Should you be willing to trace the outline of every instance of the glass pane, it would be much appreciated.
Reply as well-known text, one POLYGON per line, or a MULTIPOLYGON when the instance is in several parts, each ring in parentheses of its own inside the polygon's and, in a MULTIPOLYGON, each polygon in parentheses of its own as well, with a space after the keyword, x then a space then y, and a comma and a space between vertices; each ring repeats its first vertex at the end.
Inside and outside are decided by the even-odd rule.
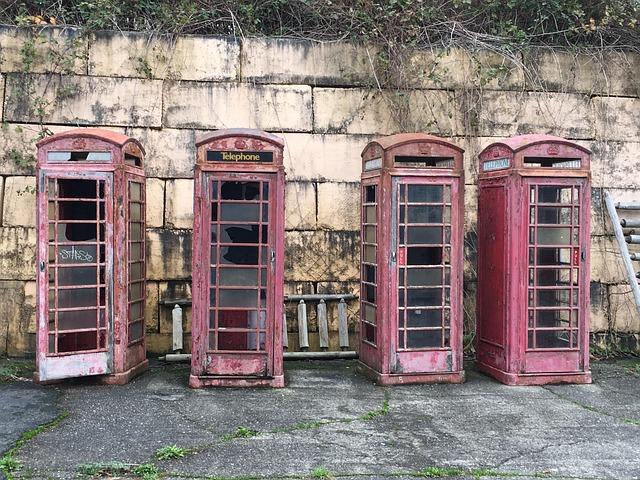
POLYGON ((364 320, 370 323, 375 324, 376 324, 376 307, 367 304, 363 304, 364 310, 364 317, 363 315, 364 320))
POLYGON ((59 223, 57 227, 57 242, 73 242, 92 241, 96 241, 97 235, 97 223, 59 223))
POLYGON ((258 222, 260 219, 260 205, 255 203, 240 204, 236 203, 220 203, 220 220, 225 221, 258 222))
POLYGON ((268 182, 264 182, 263 185, 263 198, 262 196, 263 201, 268 201, 269 199, 269 184, 268 182))
POLYGON ((375 332, 376 330, 374 326, 366 323, 364 325, 363 323, 364 330, 363 334, 365 340, 374 344, 375 344, 376 340, 376 336, 375 332))
POLYGON ((409 247, 407 250, 407 265, 437 265, 442 263, 443 251, 442 247, 409 247))
POLYGON ((408 223, 442 223, 443 219, 443 206, 421 206, 408 206, 408 223))
POLYGON ((138 322, 131 324, 129 327, 129 341, 130 343, 138 340, 142 338, 143 334, 143 322, 138 322))
POLYGON ((537 306, 552 307, 556 307, 569 306, 569 294, 570 290, 566 289, 551 290, 541 289, 537 289, 537 306))
POLYGON ((218 319, 219 323, 218 327, 223 328, 261 329, 266 329, 266 313, 264 310, 259 312, 255 310, 220 310, 218 319))
POLYGON ((538 188, 538 203, 559 203, 570 204, 572 203, 571 194, 572 187, 553 186, 541 185, 538 188))
POLYGON ((376 282, 376 267, 372 265, 364 265, 363 268, 363 281, 366 282, 375 284, 376 282))
POLYGON ((143 259, 142 256, 142 243, 132 243, 129 245, 130 253, 130 260, 133 261, 140 261, 143 259))
POLYGON ((537 265, 571 265, 571 249, 567 248, 537 248, 537 265))
POLYGON ((60 286, 83 285, 92 285, 97 283, 97 267, 70 267, 68 268, 58 268, 58 283, 60 286))
POLYGON ((131 223, 130 226, 130 239, 131 241, 142 240, 143 231, 141 223, 131 223))
POLYGON ((136 280, 140 279, 144 277, 143 273, 142 264, 141 262, 137 262, 139 263, 134 263, 130 264, 129 269, 129 280, 136 280))
POLYGON ((563 286, 571 284, 571 269, 537 269, 537 284, 540 286, 563 286))
POLYGON ((260 243, 259 230, 259 225, 255 224, 249 225, 232 225, 222 224, 220 227, 221 234, 220 241, 222 243, 260 243))
POLYGON ((376 243, 376 227, 374 226, 365 226, 364 229, 364 242, 367 243, 376 243))
POLYGON ((84 332, 60 334, 58 337, 58 353, 63 353, 87 350, 93 350, 97 349, 97 335, 96 331, 87 331, 89 332, 84 332))
POLYGON ((258 277, 259 273, 258 269, 223 268, 220 268, 219 281, 221 286, 258 286, 258 277))
POLYGON ((412 310, 407 310, 407 327, 437 327, 442 325, 442 309, 414 309, 412 310))
POLYGON ((536 348, 570 348, 569 331, 563 330, 557 330, 550 331, 538 330, 536 333, 536 348))
POLYGON ((442 227, 408 227, 407 244, 442 244, 442 227))
POLYGON ((97 309, 90 309, 92 310, 74 311, 62 311, 58 312, 58 330, 94 329, 96 328, 97 322, 97 309))
POLYGON ((443 185, 408 185, 408 202, 412 203, 413 202, 443 202, 443 185))
POLYGON ((129 289, 129 301, 131 301, 144 298, 143 297, 143 283, 141 282, 136 282, 138 283, 134 283, 130 284, 129 289))
POLYGON ((567 327, 568 329, 570 322, 570 310, 536 310, 536 327, 539 328, 567 327))
POLYGON ((248 246, 228 246, 226 247, 221 247, 221 263, 224 264, 253 265, 258 265, 258 247, 248 246))
POLYGON ((97 306, 97 292, 96 288, 77 288, 79 289, 62 290, 58 290, 58 308, 72 308, 88 306, 97 306))
POLYGON ((538 207, 538 224, 572 224, 571 207, 538 207))
POLYGON ((408 269, 407 278, 407 284, 410 286, 421 286, 440 285, 442 281, 442 269, 438 268, 432 268, 428 269, 408 269))
POLYGON ((257 290, 244 289, 232 290, 219 288, 218 293, 219 291, 219 307, 257 307, 257 290))
POLYGON ((365 202, 368 203, 375 203, 376 201, 376 188, 375 184, 370 186, 366 186, 365 189, 365 202))
POLYGON ((407 349, 416 348, 437 348, 441 347, 442 339, 442 330, 438 329, 439 330, 427 330, 407 331, 407 349))
MULTIPOLYGON (((258 341, 258 332, 240 332, 218 331, 218 350, 232 350, 236 351, 241 350, 256 350, 256 344, 258 341)), ((263 344, 260 349, 264 349, 264 344, 263 344)))
POLYGON ((365 223, 370 223, 375 224, 376 222, 376 207, 374 206, 369 206, 365 207, 365 220, 364 218, 365 223))
POLYGON ((129 305, 129 319, 130 321, 135 320, 141 317, 142 315, 142 302, 136 302, 129 305))
POLYGON ((363 261, 365 262, 372 263, 376 264, 376 247, 372 246, 364 246, 364 252, 363 261))
POLYGON ((130 206, 130 221, 138 222, 141 221, 142 211, 141 204, 139 203, 131 203, 130 206))
POLYGON ((58 201, 58 220, 97 220, 96 212, 97 202, 74 202, 58 201))
POLYGON ((260 193, 260 182, 239 182, 228 181, 222 182, 221 189, 221 200, 258 200, 260 193))
POLYGON ((442 305, 442 289, 438 288, 428 288, 424 289, 407 289, 407 306, 437 306, 442 305))
POLYGON ((376 303, 376 287, 372 286, 373 285, 364 284, 363 287, 364 301, 372 303, 376 303))
POLYGON ((129 183, 130 199, 132 201, 141 201, 142 197, 141 192, 141 184, 139 183, 131 182, 129 183))

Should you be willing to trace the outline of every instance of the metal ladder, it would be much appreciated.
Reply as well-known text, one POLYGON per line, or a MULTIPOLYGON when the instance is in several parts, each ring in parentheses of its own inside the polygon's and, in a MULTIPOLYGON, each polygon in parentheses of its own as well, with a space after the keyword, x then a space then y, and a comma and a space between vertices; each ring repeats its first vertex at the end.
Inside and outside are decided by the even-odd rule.
POLYGON ((640 288, 638 282, 640 274, 635 272, 632 260, 640 261, 640 253, 629 253, 628 244, 640 244, 640 235, 633 234, 625 235, 622 228, 635 228, 640 227, 640 220, 629 220, 619 218, 617 210, 633 210, 640 211, 640 202, 615 202, 609 193, 605 191, 605 202, 609 216, 611 220, 613 228, 628 278, 629 284, 633 293, 636 306, 640 314, 640 288))

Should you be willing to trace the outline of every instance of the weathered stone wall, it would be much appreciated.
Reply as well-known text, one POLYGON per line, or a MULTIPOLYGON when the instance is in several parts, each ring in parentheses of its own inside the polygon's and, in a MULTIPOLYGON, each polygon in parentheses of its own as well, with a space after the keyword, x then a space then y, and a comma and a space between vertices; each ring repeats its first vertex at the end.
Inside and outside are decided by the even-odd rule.
MULTIPOLYGON (((87 34, 70 29, 50 28, 39 31, 0 27, 0 286, 0 353, 24 354, 34 350, 35 248, 34 176, 29 161, 41 123, 53 133, 80 125, 101 126, 139 138, 147 150, 148 285, 147 328, 149 351, 162 352, 170 349, 171 313, 157 301, 190 295, 190 279, 194 138, 203 131, 233 127, 255 127, 277 133, 286 140, 286 291, 291 293, 358 292, 358 253, 360 151, 371 137, 403 131, 424 131, 451 138, 466 150, 466 230, 465 305, 468 333, 472 333, 475 289, 476 156, 483 147, 497 139, 518 133, 550 133, 570 138, 593 150, 592 330, 637 338, 640 324, 602 206, 602 194, 605 189, 624 200, 640 197, 640 80, 640 56, 609 51, 587 56, 555 51, 536 51, 511 61, 492 53, 457 50, 418 53, 411 59, 411 92, 379 91, 371 67, 376 52, 359 45, 344 43, 317 43, 277 39, 240 39, 196 36, 160 37, 136 33, 102 32, 87 34)), ((357 304, 350 304, 350 325, 356 329, 357 304)))

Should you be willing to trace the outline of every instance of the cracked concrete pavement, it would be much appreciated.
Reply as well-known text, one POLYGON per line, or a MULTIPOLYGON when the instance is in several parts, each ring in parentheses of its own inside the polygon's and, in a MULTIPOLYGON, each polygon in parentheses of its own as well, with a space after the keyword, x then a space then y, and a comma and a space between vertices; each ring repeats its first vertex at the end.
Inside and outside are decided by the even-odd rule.
MULTIPOLYGON (((277 390, 233 389, 192 390, 187 387, 188 367, 184 365, 156 365, 148 372, 124 387, 94 385, 90 379, 43 387, 29 385, 19 396, 24 410, 32 411, 39 402, 49 402, 57 396, 58 413, 66 410, 70 415, 56 427, 33 438, 15 457, 23 464, 15 478, 76 478, 79 465, 110 462, 133 464, 153 462, 167 478, 190 478, 256 476, 275 478, 287 475, 310 476, 318 466, 344 478, 410 478, 401 476, 430 467, 452 467, 479 475, 482 468, 501 475, 518 474, 523 478, 543 474, 555 477, 629 479, 640 478, 640 377, 637 372, 614 363, 594 363, 594 384, 535 387, 507 387, 468 368, 468 381, 462 385, 427 385, 381 388, 356 373, 354 361, 331 362, 286 362, 287 388, 277 390), (154 451, 171 444, 192 450, 184 458, 165 461, 154 460, 154 451), (242 426, 259 433, 249 438, 227 438, 242 426), (388 399, 388 412, 382 407, 388 399)), ((0 385, 0 414, 13 425, 14 417, 8 416, 4 401, 15 384, 0 385)), ((31 423, 44 423, 36 415, 31 423)))

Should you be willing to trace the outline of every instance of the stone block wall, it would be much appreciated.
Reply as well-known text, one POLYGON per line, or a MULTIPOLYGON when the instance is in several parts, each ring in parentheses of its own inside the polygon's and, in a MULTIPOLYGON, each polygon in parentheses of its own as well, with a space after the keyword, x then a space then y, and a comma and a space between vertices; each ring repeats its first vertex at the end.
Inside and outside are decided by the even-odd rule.
MULTIPOLYGON (((0 316, 0 354, 28 354, 34 350, 35 259, 34 144, 43 127, 51 134, 78 126, 99 126, 137 137, 147 149, 147 331, 149 351, 157 353, 171 349, 171 312, 158 301, 169 298, 190 296, 190 278, 194 145, 196 136, 213 128, 256 127, 281 135, 286 141, 286 291, 290 293, 358 292, 360 151, 372 137, 404 131, 424 131, 450 138, 466 150, 465 275, 466 334, 473 334, 475 278, 476 173, 478 152, 488 144, 506 136, 524 133, 550 133, 574 140, 593 150, 592 331, 634 340, 640 332, 640 318, 634 307, 602 203, 604 190, 623 200, 640 198, 640 82, 637 77, 640 59, 637 54, 601 51, 586 55, 542 49, 514 59, 488 52, 457 49, 417 53, 410 60, 410 91, 379 90, 372 67, 377 53, 374 48, 352 43, 318 43, 285 39, 147 35, 140 33, 106 32, 89 33, 67 28, 22 29, 0 26, 0 316)), ((357 302, 349 304, 350 327, 356 332, 357 302)), ((291 344, 295 344, 295 323, 290 322, 291 344)), ((185 327, 189 332, 190 312, 186 309, 185 327)))

